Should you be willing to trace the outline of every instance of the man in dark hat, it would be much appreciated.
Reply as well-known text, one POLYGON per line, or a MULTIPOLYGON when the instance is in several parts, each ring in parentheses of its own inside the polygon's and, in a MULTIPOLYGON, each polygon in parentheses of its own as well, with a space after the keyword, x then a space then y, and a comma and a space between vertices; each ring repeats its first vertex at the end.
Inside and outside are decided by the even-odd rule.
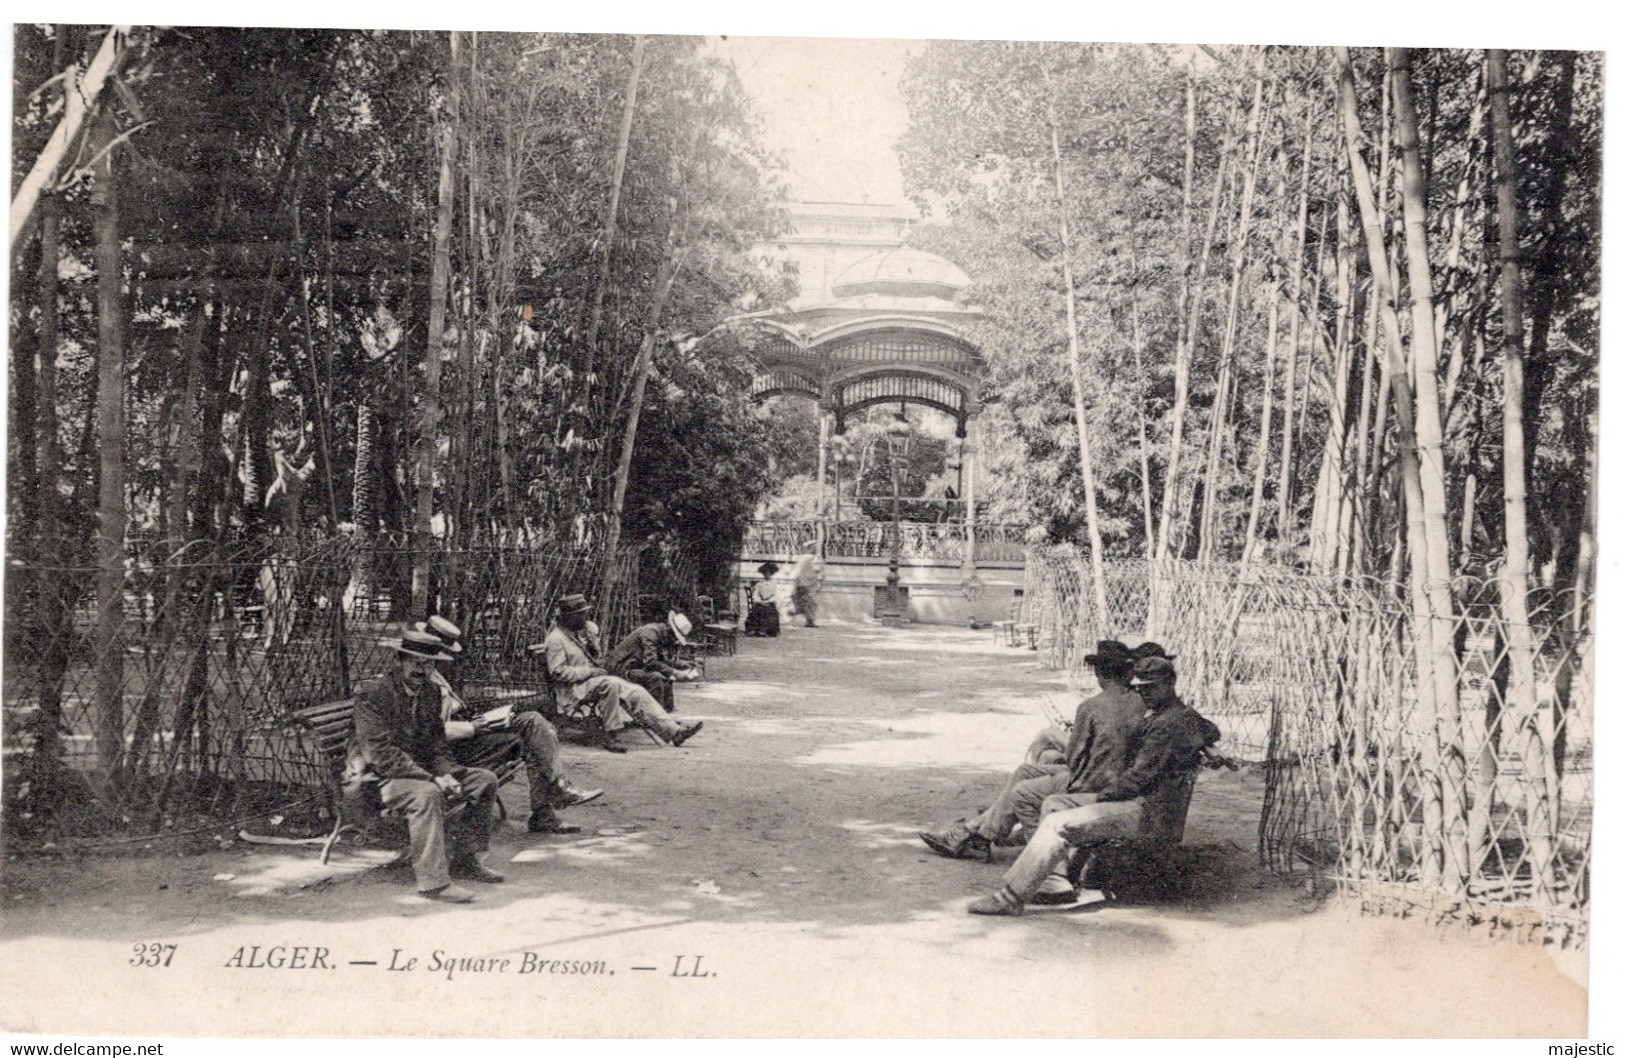
POLYGON ((614 752, 624 752, 615 737, 628 723, 642 727, 666 744, 679 747, 701 729, 701 722, 677 723, 644 688, 608 673, 601 663, 595 637, 588 635, 588 604, 581 594, 567 594, 559 600, 556 619, 543 643, 531 645, 529 651, 543 653, 561 711, 586 706, 599 718, 604 734, 604 747, 614 752))
POLYGON ((1176 656, 1168 654, 1161 644, 1154 641, 1145 640, 1133 647, 1131 652, 1136 661, 1150 657, 1161 657, 1171 662, 1176 656))
POLYGON ((1126 767, 1131 737, 1142 721, 1143 703, 1127 686, 1134 666, 1130 650, 1119 641, 1107 640, 1098 642, 1097 652, 1084 658, 1095 672, 1101 691, 1078 705, 1062 765, 1025 764, 1018 767, 994 804, 973 820, 957 822, 941 832, 921 832, 919 836, 932 850, 950 858, 991 857, 992 844, 1008 837, 1018 822, 1030 827, 1037 825, 1045 797, 1073 790, 1098 790, 1126 767))
POLYGON ((694 626, 685 614, 669 610, 665 620, 646 623, 634 629, 609 654, 605 666, 611 674, 641 686, 651 694, 668 713, 675 709, 674 681, 691 679, 696 676, 691 669, 670 663, 670 654, 676 647, 689 645, 694 626))
MULTIPOLYGON (((517 742, 525 762, 531 807, 528 829, 531 833, 579 834, 581 826, 560 821, 556 810, 592 801, 603 794, 601 789, 582 790, 571 787, 558 771, 558 740, 555 728, 536 710, 515 711, 501 719, 489 720, 483 715, 475 715, 453 689, 438 668, 430 675, 441 695, 444 732, 450 744, 450 753, 460 764, 473 765, 517 742)), ((461 628, 438 614, 414 626, 414 630, 435 636, 454 661, 463 653, 461 628)))
POLYGON ((1187 773, 1199 766, 1202 751, 1219 740, 1219 728, 1180 700, 1174 688, 1177 673, 1167 657, 1151 656, 1135 662, 1131 686, 1144 702, 1146 721, 1133 741, 1131 762, 1125 770, 1092 794, 1087 803, 1046 814, 1025 849, 1006 873, 1002 888, 971 903, 966 910, 973 914, 1016 916, 1075 848, 1115 838, 1134 838, 1148 824, 1158 824, 1182 793, 1182 783, 1187 773))
POLYGON ((498 791, 497 776, 486 770, 460 766, 452 756, 444 736, 440 693, 431 679, 436 663, 451 659, 436 635, 409 629, 400 638, 383 643, 391 652, 383 677, 361 690, 354 711, 355 733, 352 744, 350 771, 369 771, 377 778, 384 808, 405 817, 410 831, 411 859, 419 892, 430 898, 453 903, 469 903, 475 894, 452 883, 452 878, 495 884, 505 879, 480 863, 479 856, 488 849, 493 807, 498 791), (456 804, 465 809, 448 819, 456 804))

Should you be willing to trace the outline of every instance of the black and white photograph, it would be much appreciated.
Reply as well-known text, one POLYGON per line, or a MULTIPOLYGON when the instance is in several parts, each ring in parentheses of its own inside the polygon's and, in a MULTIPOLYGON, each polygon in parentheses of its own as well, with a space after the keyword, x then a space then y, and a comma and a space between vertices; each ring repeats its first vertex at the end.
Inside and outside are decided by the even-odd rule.
POLYGON ((1596 788, 1599 569, 1608 583, 1602 434, 1604 50, 1532 42, 1509 22, 1420 35, 1391 20, 1192 44, 1174 19, 1117 40, 1077 20, 1016 35, 938 33, 923 15, 881 36, 848 17, 842 35, 735 35, 722 18, 555 28, 542 10, 487 28, 451 7, 408 29, 379 14, 228 10, 185 23, 13 23, 0 834, 0 1027, 10 1044, 219 1040, 1034 1038, 1519 1040, 1531 1056, 1593 1037, 1593 891, 1596 788))

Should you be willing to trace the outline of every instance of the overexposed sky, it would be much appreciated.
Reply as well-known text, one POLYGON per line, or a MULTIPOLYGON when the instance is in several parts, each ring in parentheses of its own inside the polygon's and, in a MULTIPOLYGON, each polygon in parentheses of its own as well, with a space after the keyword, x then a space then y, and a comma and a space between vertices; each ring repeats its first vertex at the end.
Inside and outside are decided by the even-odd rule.
POLYGON ((787 156, 792 197, 806 200, 905 204, 895 144, 907 125, 907 115, 897 88, 907 55, 923 46, 921 41, 832 38, 729 37, 716 41, 717 52, 734 62, 759 111, 767 147, 787 156))

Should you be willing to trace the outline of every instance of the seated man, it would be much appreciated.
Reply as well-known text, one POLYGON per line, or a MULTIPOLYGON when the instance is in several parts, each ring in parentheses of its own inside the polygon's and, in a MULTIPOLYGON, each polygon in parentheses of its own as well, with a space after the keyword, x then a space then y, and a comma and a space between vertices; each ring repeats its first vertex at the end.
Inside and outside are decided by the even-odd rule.
POLYGON ((437 662, 451 659, 435 636, 411 630, 384 645, 393 651, 383 676, 360 692, 354 710, 355 731, 347 774, 371 774, 379 783, 383 808, 405 816, 410 832, 410 856, 420 894, 451 903, 469 903, 475 894, 452 883, 452 877, 494 884, 505 880, 502 875, 481 865, 479 855, 487 850, 498 780, 489 770, 462 767, 452 758, 444 736, 440 693, 431 680, 437 662), (447 819, 458 802, 465 810, 447 819))
MULTIPOLYGON (((580 790, 572 788, 557 770, 558 738, 553 726, 538 711, 513 711, 503 719, 493 720, 473 713, 437 668, 430 676, 441 694, 444 731, 453 757, 462 765, 472 765, 509 744, 517 742, 526 765, 531 811, 527 829, 532 833, 578 834, 582 827, 560 821, 555 810, 589 802, 603 794, 601 789, 580 790)), ((433 616, 426 622, 419 622, 413 630, 435 636, 453 660, 463 652, 461 628, 441 616, 433 616)))
POLYGON ((680 724, 672 719, 646 690, 624 679, 609 674, 600 664, 596 638, 587 633, 589 607, 581 594, 564 595, 558 605, 558 615, 544 642, 527 648, 533 652, 543 652, 561 711, 585 706, 599 719, 603 732, 603 747, 613 752, 625 752, 615 739, 619 731, 630 723, 644 728, 662 742, 680 747, 701 728, 702 723, 680 724))
POLYGON ((667 712, 675 711, 673 681, 694 678, 691 670, 670 664, 666 659, 671 649, 679 645, 687 646, 693 629, 691 621, 681 613, 669 611, 665 621, 651 622, 640 626, 627 635, 608 656, 606 667, 610 674, 641 686, 651 694, 667 712))
POLYGON ((1172 663, 1163 657, 1148 657, 1136 662, 1131 683, 1146 705, 1147 719, 1134 741, 1131 766, 1079 806, 1049 813, 1041 821, 1031 841, 1004 876, 1004 884, 997 892, 972 902, 967 909, 972 914, 1017 915, 1055 869, 1063 864, 1072 849, 1114 838, 1133 838, 1141 832, 1143 822, 1167 811, 1186 773, 1200 765, 1201 752, 1220 738, 1218 727, 1181 701, 1174 690, 1175 672, 1172 663))
POLYGON ((990 857, 993 843, 1007 838, 1018 822, 1035 826, 1045 797, 1074 788, 1096 790, 1126 767, 1131 736, 1143 721, 1144 705, 1127 685, 1134 665, 1130 650, 1119 641, 1098 641, 1097 652, 1084 659, 1094 670, 1101 692, 1079 704, 1064 752, 1064 764, 1025 763, 1017 768, 992 806, 971 821, 956 823, 943 832, 921 832, 920 837, 934 851, 951 858, 990 857))
MULTIPOLYGON (((1024 757, 1024 763, 1043 765, 1065 764, 1072 726, 1063 721, 1049 725, 1040 731, 1029 745, 1024 757)), ((1166 657, 1170 661, 1174 660, 1158 642, 1144 640, 1129 650, 1134 660, 1152 656, 1166 657)), ((1106 643, 1115 641, 1101 641, 1102 645, 1106 643)))

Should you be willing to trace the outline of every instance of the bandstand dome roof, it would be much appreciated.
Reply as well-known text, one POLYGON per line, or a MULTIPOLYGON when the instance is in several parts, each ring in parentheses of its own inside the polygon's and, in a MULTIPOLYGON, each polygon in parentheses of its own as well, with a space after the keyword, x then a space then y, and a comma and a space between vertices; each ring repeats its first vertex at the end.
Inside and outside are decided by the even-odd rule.
POLYGON ((933 297, 951 300, 972 282, 967 274, 952 262, 940 256, 916 249, 894 248, 867 256, 847 267, 831 285, 831 293, 837 298, 877 295, 908 298, 933 297))

